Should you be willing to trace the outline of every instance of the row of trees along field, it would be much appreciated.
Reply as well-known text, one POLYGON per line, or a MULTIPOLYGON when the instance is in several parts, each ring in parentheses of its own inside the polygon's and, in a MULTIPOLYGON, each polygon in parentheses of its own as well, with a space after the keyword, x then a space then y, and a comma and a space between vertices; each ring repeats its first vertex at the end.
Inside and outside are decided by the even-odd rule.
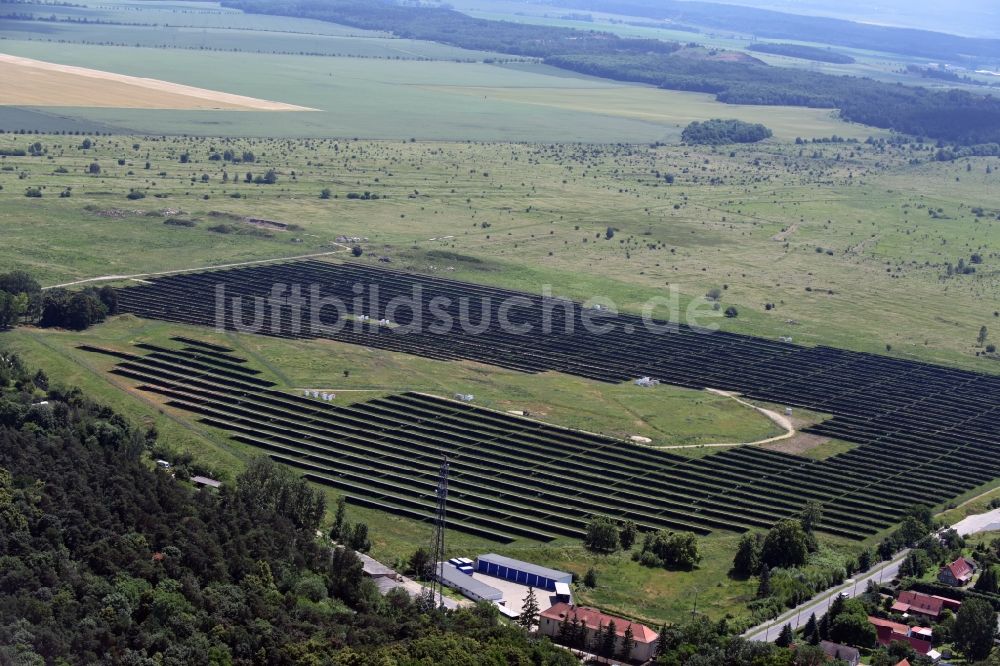
POLYGON ((829 75, 806 70, 769 66, 761 62, 732 62, 702 57, 677 56, 683 45, 659 40, 625 38, 609 33, 475 18, 447 8, 407 6, 382 1, 336 0, 320 3, 313 0, 224 0, 223 5, 252 13, 275 14, 323 20, 365 29, 390 31, 400 37, 434 41, 458 47, 542 58, 553 66, 611 79, 648 83, 667 89, 713 93, 719 101, 735 104, 784 105, 839 109, 844 119, 920 137, 966 145, 1000 142, 1000 100, 957 90, 941 91, 881 82, 867 78, 829 75))
MULTIPOLYGON (((530 631, 532 617, 506 625, 491 604, 483 603, 456 611, 440 611, 428 597, 412 599, 400 589, 381 596, 351 548, 334 547, 317 533, 324 520, 324 494, 290 471, 264 458, 252 460, 241 474, 218 490, 196 489, 183 478, 153 465, 150 455, 170 449, 153 431, 139 428, 78 390, 51 386, 42 373, 30 371, 15 353, 0 352, 0 663, 33 666, 45 664, 123 664, 147 666, 274 664, 489 666, 574 666, 579 659, 530 631)), ((702 615, 686 623, 661 627, 657 663, 664 665, 801 666, 826 663, 819 648, 807 645, 794 649, 747 641, 734 634, 726 620, 715 622, 702 615)), ((340 509, 334 527, 347 525, 340 509)))
POLYGON ((44 327, 55 327, 82 330, 102 321, 108 316, 116 314, 118 309, 117 293, 111 286, 89 287, 75 291, 60 289, 43 290, 36 280, 22 270, 0 274, 0 330, 12 327, 20 323, 37 324, 44 327))

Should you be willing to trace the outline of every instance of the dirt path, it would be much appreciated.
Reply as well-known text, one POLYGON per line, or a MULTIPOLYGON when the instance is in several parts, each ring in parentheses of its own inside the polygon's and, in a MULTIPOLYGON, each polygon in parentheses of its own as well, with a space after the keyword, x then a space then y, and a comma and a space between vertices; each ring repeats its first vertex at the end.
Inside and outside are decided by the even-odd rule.
POLYGON ((797 434, 792 421, 787 417, 777 412, 753 404, 743 399, 737 393, 708 388, 708 392, 729 398, 764 415, 785 431, 783 434, 752 442, 726 443, 716 443, 684 445, 655 446, 650 447, 663 450, 697 448, 730 447, 741 446, 762 445, 791 438, 797 434))
POLYGON ((294 260, 327 256, 340 253, 350 249, 350 247, 339 243, 334 243, 342 248, 338 250, 286 257, 274 258, 190 268, 148 273, 125 275, 108 275, 84 279, 66 283, 47 286, 42 289, 64 288, 92 282, 126 280, 143 281, 142 278, 226 268, 230 268, 265 263, 294 260))

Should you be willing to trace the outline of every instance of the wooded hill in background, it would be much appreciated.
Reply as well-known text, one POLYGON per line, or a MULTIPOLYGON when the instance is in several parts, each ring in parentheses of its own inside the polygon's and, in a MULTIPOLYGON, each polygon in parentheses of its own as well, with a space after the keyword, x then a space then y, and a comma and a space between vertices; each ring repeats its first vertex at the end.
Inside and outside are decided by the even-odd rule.
POLYGON ((608 33, 474 18, 451 9, 404 6, 378 0, 334 0, 325 3, 314 0, 223 0, 222 5, 248 12, 316 19, 367 29, 389 31, 400 37, 440 42, 458 47, 542 58, 547 64, 581 73, 617 80, 651 84, 667 89, 712 93, 722 103, 780 105, 839 109, 844 119, 932 140, 967 145, 1000 142, 1000 100, 959 90, 937 91, 849 76, 835 76, 804 70, 768 66, 743 54, 734 61, 710 52, 692 54, 679 44, 657 40, 624 38, 608 33))
POLYGON ((726 30, 766 39, 789 39, 957 62, 973 59, 1000 59, 1000 40, 967 37, 932 31, 863 23, 848 20, 797 14, 728 4, 680 0, 551 0, 552 5, 595 11, 666 20, 713 29, 726 30))

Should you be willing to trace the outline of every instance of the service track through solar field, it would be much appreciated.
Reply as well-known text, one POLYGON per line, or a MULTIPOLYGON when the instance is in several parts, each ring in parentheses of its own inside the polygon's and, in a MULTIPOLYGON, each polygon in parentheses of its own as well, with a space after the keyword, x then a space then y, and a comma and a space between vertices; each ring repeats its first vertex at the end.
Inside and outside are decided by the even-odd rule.
MULTIPOLYGON (((533 506, 562 531, 535 525, 528 529, 554 535, 581 529, 582 515, 613 508, 607 500, 626 487, 653 502, 658 523, 644 517, 645 524, 709 529, 768 525, 782 515, 791 515, 810 498, 827 504, 827 530, 860 537, 896 521, 909 503, 937 504, 1000 476, 1000 377, 825 347, 805 347, 723 332, 707 334, 683 326, 666 335, 649 331, 638 316, 605 316, 600 320, 612 330, 598 335, 582 325, 588 313, 579 304, 467 283, 360 265, 306 261, 170 276, 120 291, 121 310, 145 317, 191 324, 239 329, 233 308, 216 313, 216 289, 222 285, 228 298, 242 297, 243 323, 253 320, 250 303, 266 304, 274 284, 299 285, 304 295, 315 284, 324 298, 336 297, 345 308, 311 309, 307 301, 297 319, 291 307, 262 307, 257 325, 260 333, 288 338, 319 337, 444 360, 467 359, 528 372, 552 370, 612 383, 647 375, 678 386, 739 391, 749 397, 834 414, 808 431, 857 443, 858 447, 818 463, 752 448, 735 449, 697 461, 683 461, 645 448, 587 442, 587 451, 629 450, 630 463, 608 469, 576 449, 569 459, 583 476, 568 478, 552 457, 564 456, 552 442, 534 442, 534 449, 502 432, 482 448, 500 447, 535 471, 557 470, 550 477, 539 476, 521 503, 496 475, 497 488, 476 487, 497 497, 472 503, 466 515, 502 532, 497 512, 524 511, 533 506), (482 329, 473 334, 456 325, 450 330, 399 332, 420 317, 426 322, 440 321, 443 313, 459 321, 464 307, 466 320, 482 329), (569 505, 559 496, 543 507, 532 502, 557 484, 585 506, 576 523, 559 512, 569 505), (515 297, 519 305, 505 311, 510 324, 531 327, 532 332, 517 335, 499 324, 502 305, 515 297), (390 303, 399 298, 412 298, 418 307, 398 309, 380 326, 390 303), (662 481, 671 503, 649 493, 662 481), (649 457, 675 471, 667 479, 649 457), (305 325, 314 319, 329 327, 320 332, 305 325), (552 333, 542 334, 546 316, 552 333)), ((372 404, 412 418, 410 403, 432 400, 408 394, 372 404)), ((511 459, 485 457, 485 469, 508 469, 511 459)), ((434 488, 420 486, 409 497, 430 498, 434 488)), ((402 509, 400 497, 376 500, 402 509)), ((449 403, 450 413, 472 409, 449 403)), ((423 505, 408 509, 418 513, 431 510, 423 505)), ((317 479, 325 473, 309 468, 317 479)))

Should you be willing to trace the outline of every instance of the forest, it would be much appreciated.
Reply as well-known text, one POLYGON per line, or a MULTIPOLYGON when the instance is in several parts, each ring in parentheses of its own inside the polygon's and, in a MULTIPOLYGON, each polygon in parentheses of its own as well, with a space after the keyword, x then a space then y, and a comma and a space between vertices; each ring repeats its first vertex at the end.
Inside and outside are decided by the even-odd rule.
POLYGON ((218 491, 200 489, 152 463, 150 450, 170 444, 157 442, 157 433, 135 426, 77 390, 50 386, 45 373, 29 371, 15 354, 0 352, 0 663, 5 664, 367 664, 400 663, 479 664, 572 665, 576 661, 546 640, 531 640, 519 629, 498 623, 496 610, 488 605, 446 614, 401 592, 381 597, 371 581, 362 578, 360 560, 348 549, 332 549, 315 535, 324 517, 324 498, 316 488, 266 459, 252 460, 245 471, 218 491))
POLYGON ((552 66, 615 80, 646 83, 667 89, 712 93, 720 101, 732 104, 781 105, 839 109, 844 119, 919 137, 965 145, 1000 142, 1000 100, 960 91, 935 91, 851 76, 836 76, 806 70, 768 66, 760 63, 731 62, 705 57, 671 57, 683 48, 680 44, 650 39, 626 39, 608 33, 474 18, 448 8, 403 6, 381 1, 335 0, 327 4, 311 0, 224 0, 223 5, 249 12, 318 19, 366 29, 390 31, 400 37, 434 41, 458 47, 542 58, 552 66))
POLYGON ((636 39, 622 38, 610 33, 480 19, 444 7, 413 7, 382 1, 334 0, 327 2, 312 0, 225 0, 220 4, 250 13, 275 14, 328 21, 363 29, 390 31, 402 38, 433 41, 468 49, 542 58, 558 54, 671 53, 681 48, 679 44, 653 39, 636 39))

